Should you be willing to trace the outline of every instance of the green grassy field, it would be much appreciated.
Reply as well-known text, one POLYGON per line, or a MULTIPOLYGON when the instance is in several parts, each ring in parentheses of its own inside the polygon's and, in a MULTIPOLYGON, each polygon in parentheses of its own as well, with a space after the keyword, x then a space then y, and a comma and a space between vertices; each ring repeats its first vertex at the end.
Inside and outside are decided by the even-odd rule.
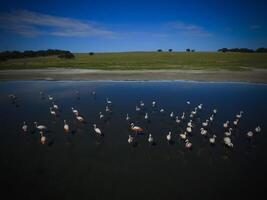
POLYGON ((75 54, 75 59, 67 59, 57 58, 56 56, 48 57, 42 57, 18 59, 14 59, 2 62, 0 62, 0 69, 31 69, 55 67, 60 68, 68 67, 75 68, 93 69, 114 70, 128 70, 151 69, 199 69, 216 70, 220 69, 235 70, 248 70, 251 68, 258 68, 267 69, 267 53, 234 53, 200 52, 128 52, 126 53, 97 53, 94 55, 90 55, 85 53, 75 54))

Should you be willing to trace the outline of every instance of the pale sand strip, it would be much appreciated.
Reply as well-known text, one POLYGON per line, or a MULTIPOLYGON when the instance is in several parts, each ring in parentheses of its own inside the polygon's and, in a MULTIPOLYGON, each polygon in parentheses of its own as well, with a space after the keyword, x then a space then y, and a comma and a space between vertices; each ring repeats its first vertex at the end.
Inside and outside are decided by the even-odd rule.
POLYGON ((256 69, 249 71, 234 71, 220 70, 216 71, 196 70, 131 70, 125 71, 117 70, 111 71, 101 70, 79 69, 57 68, 50 68, 46 69, 38 69, 30 70, 32 69, 12 70, 0 70, 0 80, 182 80, 205 81, 219 81, 248 82, 263 83, 267 83, 267 70, 260 69, 256 69))

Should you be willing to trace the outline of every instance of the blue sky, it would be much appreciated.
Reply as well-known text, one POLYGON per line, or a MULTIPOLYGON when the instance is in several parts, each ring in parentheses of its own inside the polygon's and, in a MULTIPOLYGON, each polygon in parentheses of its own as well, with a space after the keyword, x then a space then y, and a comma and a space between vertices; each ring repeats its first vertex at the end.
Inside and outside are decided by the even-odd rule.
POLYGON ((63 1, 53 0, 8 0, 1 0, 0 15, 0 51, 7 50, 33 50, 53 48, 69 50, 73 52, 87 52, 92 51, 96 52, 121 51, 147 51, 159 49, 167 49, 171 48, 178 51, 182 51, 187 48, 195 49, 198 51, 214 51, 220 48, 225 47, 231 48, 236 47, 246 47, 250 48, 267 47, 267 3, 263 0, 244 1, 238 0, 226 0, 222 1, 212 0, 158 0, 151 1, 145 0, 141 1, 137 0, 133 1, 129 0, 114 1, 110 0, 83 0, 67 0, 63 1))

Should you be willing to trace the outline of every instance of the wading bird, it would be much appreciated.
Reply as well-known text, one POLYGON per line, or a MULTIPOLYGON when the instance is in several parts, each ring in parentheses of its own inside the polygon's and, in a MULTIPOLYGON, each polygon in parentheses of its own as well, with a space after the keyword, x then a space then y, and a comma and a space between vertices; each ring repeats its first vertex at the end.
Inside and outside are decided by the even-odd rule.
POLYGON ((102 135, 102 133, 100 129, 98 128, 97 128, 96 124, 93 124, 93 126, 95 133, 100 134, 98 135, 102 135))
POLYGON ((175 120, 177 124, 180 124, 181 121, 178 116, 176 116, 176 120, 175 120))
POLYGON ((77 114, 76 115, 76 119, 80 122, 85 122, 84 118, 81 116, 77 114))
POLYGON ((255 129, 256 134, 257 133, 261 132, 261 127, 259 126, 258 125, 255 129))
POLYGON ((112 104, 112 102, 108 99, 110 98, 106 98, 106 103, 108 104, 112 104))
POLYGON ((128 114, 127 112, 126 116, 126 120, 129 121, 130 119, 129 115, 128 114))
POLYGON ((130 126, 131 126, 131 130, 135 132, 137 134, 138 133, 142 133, 143 131, 143 129, 141 127, 133 125, 135 124, 133 123, 131 123, 130 126))
POLYGON ((216 136, 214 133, 213 135, 210 139, 209 137, 209 141, 211 144, 215 144, 215 140, 216 136))
POLYGON ((50 111, 51 115, 56 116, 57 115, 56 112, 51 108, 53 107, 50 107, 50 111))
POLYGON ((192 148, 192 144, 187 138, 185 141, 185 147, 189 149, 192 148))
POLYGON ((58 110, 59 108, 58 104, 57 106, 54 102, 52 102, 53 106, 54 109, 58 110))
POLYGON ((48 98, 51 102, 53 99, 53 97, 49 95, 48 94, 48 98))
POLYGON ((247 136, 248 138, 252 138, 254 134, 252 131, 248 131, 250 132, 247 132, 247 136))
POLYGON ((235 115, 237 116, 235 117, 240 119, 242 117, 243 111, 240 111, 239 114, 235 115))
POLYGON ((233 146, 233 144, 230 138, 231 137, 226 136, 228 137, 224 137, 224 144, 227 146, 232 148, 233 146))
POLYGON ((102 119, 104 118, 104 114, 103 116, 102 112, 99 112, 99 118, 102 119))
POLYGON ((229 128, 229 130, 223 133, 227 136, 231 136, 232 132, 232 128, 229 128))
POLYGON ((48 128, 44 125, 38 125, 38 122, 34 122, 36 129, 40 130, 38 131, 43 131, 47 129, 48 128))
POLYGON ((78 115, 79 113, 79 111, 78 110, 73 108, 74 107, 71 107, 73 114, 78 115))
POLYGON ((204 127, 207 127, 209 122, 208 118, 206 121, 202 123, 203 128, 204 127))
POLYGON ((134 138, 135 137, 133 137, 130 135, 129 134, 128 141, 129 144, 133 142, 134 138))
POLYGON ((64 130, 67 134, 69 131, 69 126, 66 121, 65 119, 64 122, 64 130))
POLYGON ((205 128, 200 128, 200 131, 201 135, 205 135, 203 136, 207 135, 207 130, 203 129, 205 128))
POLYGON ((41 144, 45 144, 46 142, 46 138, 42 131, 40 131, 40 140, 41 144))
POLYGON ((229 123, 231 123, 227 120, 223 125, 223 126, 225 129, 229 127, 229 123))
POLYGON ((146 113, 144 118, 147 120, 148 120, 148 113, 146 113))
POLYGON ((171 132, 170 130, 166 137, 167 141, 170 142, 171 140, 171 132))
POLYGON ((140 107, 136 106, 136 111, 140 111, 141 110, 140 107))
POLYGON ((182 140, 185 140, 187 137, 187 132, 185 131, 186 132, 182 133, 179 135, 182 140))
POLYGON ((28 129, 28 126, 27 126, 25 121, 24 120, 22 127, 23 132, 25 132, 26 133, 28 129))
POLYGON ((155 141, 154 140, 151 134, 149 134, 148 142, 151 144, 155 141))

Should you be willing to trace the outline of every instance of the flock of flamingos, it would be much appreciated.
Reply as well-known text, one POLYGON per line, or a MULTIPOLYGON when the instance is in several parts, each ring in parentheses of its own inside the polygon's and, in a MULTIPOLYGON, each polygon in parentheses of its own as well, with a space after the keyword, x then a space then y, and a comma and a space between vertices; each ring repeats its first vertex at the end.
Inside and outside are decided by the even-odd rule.
MULTIPOLYGON (((193 145, 189 137, 194 127, 194 119, 198 112, 202 109, 203 105, 199 103, 192 111, 187 114, 184 111, 181 116, 174 116, 174 112, 169 113, 169 117, 176 121, 178 127, 181 123, 185 123, 186 127, 179 135, 180 139, 184 142, 186 148, 191 149, 193 145)), ((222 124, 224 131, 223 143, 226 147, 233 148, 234 146, 231 138, 232 132, 238 125, 243 114, 243 111, 236 114, 235 119, 232 123, 228 120, 222 124)), ((216 143, 216 135, 209 133, 208 128, 215 118, 218 110, 214 108, 209 118, 202 122, 202 126, 199 131, 200 134, 208 138, 210 144, 212 145, 216 143)), ((143 128, 134 124, 131 120, 131 118, 127 112, 125 115, 125 120, 129 123, 129 127, 132 133, 128 137, 128 144, 134 144, 135 137, 139 134, 143 134, 145 132, 143 128)), ((60 106, 54 103, 54 97, 47 95, 40 91, 40 95, 43 99, 47 96, 52 105, 49 107, 51 116, 57 116, 60 111, 60 106)), ((40 144, 46 144, 47 140, 46 134, 47 126, 34 121, 34 126, 40 134, 40 144)), ((85 118, 81 115, 79 110, 72 107, 71 106, 70 110, 73 114, 76 120, 81 123, 85 123, 85 118)), ((257 126, 254 130, 251 130, 246 133, 246 137, 250 139, 257 133, 261 132, 261 127, 257 126)), ((105 111, 107 113, 111 112, 112 106, 112 101, 106 98, 106 102, 105 111)), ((93 124, 93 129, 96 135, 103 136, 102 129, 98 128, 96 124, 93 124)), ((141 101, 136 105, 135 109, 137 113, 141 111, 145 105, 143 101, 141 101)), ((66 120, 64 120, 64 125, 62 128, 65 133, 70 132, 70 126, 66 120)), ((23 133, 29 132, 29 127, 24 120, 21 128, 23 133)), ((173 142, 173 136, 170 130, 166 135, 166 142, 173 142)), ((155 142, 152 134, 149 134, 147 139, 148 143, 152 145, 155 142)), ((17 101, 17 96, 12 94, 8 96, 12 101, 13 103, 17 101)), ((150 105, 156 109, 157 101, 152 101, 150 105)), ((99 112, 99 119, 104 119, 105 115, 101 112, 99 112)), ((144 120, 148 120, 149 118, 148 112, 144 114, 144 120)), ((162 108, 158 111, 163 114, 166 111, 162 108)), ((95 90, 90 94, 96 95, 95 90)), ((190 105, 190 101, 185 102, 190 105)), ((75 94, 79 95, 78 90, 75 94)))

